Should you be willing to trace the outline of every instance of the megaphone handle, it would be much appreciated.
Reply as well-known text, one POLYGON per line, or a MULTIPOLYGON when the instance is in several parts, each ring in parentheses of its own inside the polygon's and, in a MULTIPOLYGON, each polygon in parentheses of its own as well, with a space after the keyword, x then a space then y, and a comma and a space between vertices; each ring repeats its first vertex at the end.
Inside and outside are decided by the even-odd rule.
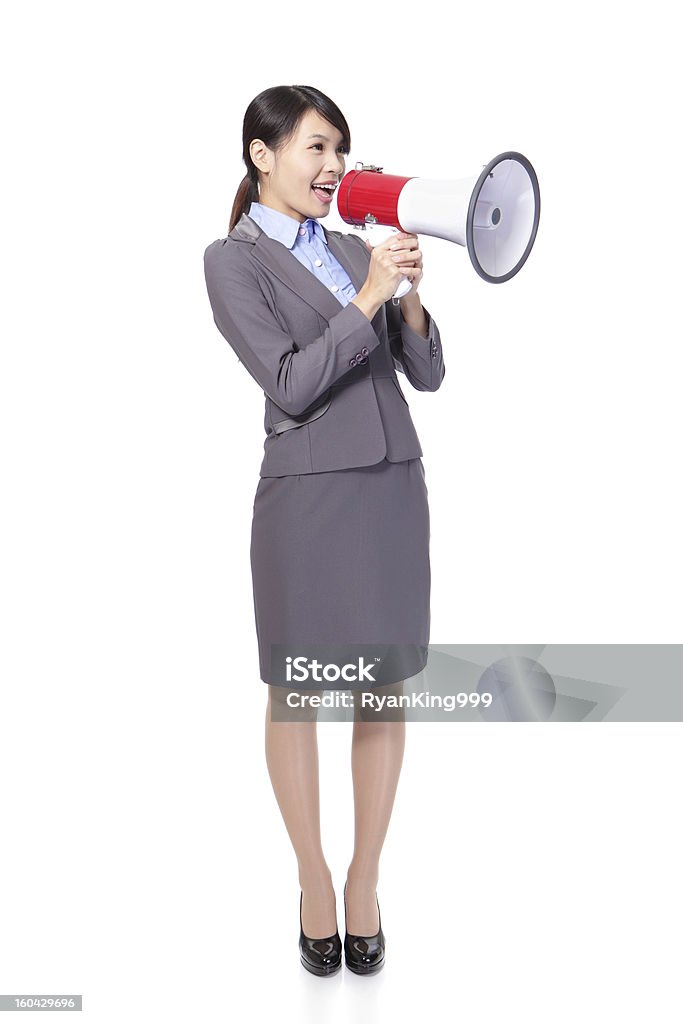
POLYGON ((392 302, 394 305, 398 305, 398 300, 410 290, 412 286, 410 278, 405 277, 399 284, 392 297, 392 302))
MULTIPOLYGON (((410 278, 405 277, 399 284, 392 297, 392 302, 394 306, 399 305, 399 299, 411 289, 412 285, 410 278)), ((398 233, 398 228, 392 229, 392 233, 398 233)), ((367 224, 362 226, 367 230, 367 224)))

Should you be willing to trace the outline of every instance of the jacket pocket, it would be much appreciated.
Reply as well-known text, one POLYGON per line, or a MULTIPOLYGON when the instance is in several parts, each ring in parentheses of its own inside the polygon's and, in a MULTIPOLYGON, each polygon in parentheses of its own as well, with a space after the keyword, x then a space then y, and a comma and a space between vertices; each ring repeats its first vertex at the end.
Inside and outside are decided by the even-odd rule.
POLYGON ((391 377, 392 380, 399 394, 408 407, 408 403, 399 385, 398 381, 395 377, 391 377))
POLYGON ((333 396, 329 394, 326 400, 312 412, 302 417, 294 417, 272 422, 272 426, 274 434, 280 434, 288 430, 296 428, 311 422, 324 414, 330 406, 333 396))

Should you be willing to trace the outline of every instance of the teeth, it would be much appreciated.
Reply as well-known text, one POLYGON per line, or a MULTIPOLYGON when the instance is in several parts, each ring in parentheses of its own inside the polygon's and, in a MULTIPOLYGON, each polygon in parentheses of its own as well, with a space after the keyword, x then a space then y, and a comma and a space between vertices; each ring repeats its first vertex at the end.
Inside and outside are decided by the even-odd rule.
POLYGON ((336 186, 332 185, 314 185, 315 188, 319 188, 324 189, 330 191, 334 191, 334 190, 336 186))

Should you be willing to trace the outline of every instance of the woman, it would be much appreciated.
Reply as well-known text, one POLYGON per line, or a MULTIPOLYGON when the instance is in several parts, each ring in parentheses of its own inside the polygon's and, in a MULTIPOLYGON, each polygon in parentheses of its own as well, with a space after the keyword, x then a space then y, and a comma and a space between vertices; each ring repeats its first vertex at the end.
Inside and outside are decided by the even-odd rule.
MULTIPOLYGON (((274 721, 274 707, 282 708, 285 686, 274 644, 382 644, 392 650, 382 682, 397 684, 425 667, 430 621, 429 511, 420 444, 395 372, 398 368, 418 391, 437 391, 445 372, 438 328, 416 293, 423 271, 417 236, 399 232, 370 250, 359 236, 323 229, 320 221, 329 211, 331 191, 344 175, 351 134, 340 110, 327 96, 309 86, 278 86, 263 91, 248 106, 243 123, 243 156, 248 172, 236 195, 227 238, 215 240, 204 252, 205 277, 215 323, 266 396, 264 453, 253 509, 251 560, 261 679, 268 684, 266 752, 269 775, 297 858, 300 889, 300 956, 307 970, 324 977, 341 967, 341 942, 337 927, 335 893, 320 836, 316 720, 274 721), (413 286, 397 307, 390 300, 404 275, 413 286)), ((380 855, 391 814, 405 743, 405 722, 356 719, 353 726, 352 767, 355 808, 355 843, 345 885, 346 934, 343 948, 348 968, 360 974, 373 974, 383 966, 385 946, 376 892, 380 855)))

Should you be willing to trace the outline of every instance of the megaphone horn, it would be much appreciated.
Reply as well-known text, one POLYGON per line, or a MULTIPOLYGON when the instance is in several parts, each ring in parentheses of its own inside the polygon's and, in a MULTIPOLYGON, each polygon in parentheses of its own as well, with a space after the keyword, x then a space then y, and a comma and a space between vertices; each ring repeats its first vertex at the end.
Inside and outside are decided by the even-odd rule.
MULTIPOLYGON (((507 151, 489 161, 478 175, 457 179, 432 179, 383 174, 383 167, 359 163, 341 179, 336 195, 339 215, 348 224, 365 227, 370 224, 393 226, 402 231, 439 237, 466 247, 475 270, 485 281, 501 284, 517 274, 526 261, 536 238, 540 214, 540 193, 536 174, 529 160, 519 152, 507 151)), ((396 294, 410 287, 409 282, 402 282, 396 294)))

